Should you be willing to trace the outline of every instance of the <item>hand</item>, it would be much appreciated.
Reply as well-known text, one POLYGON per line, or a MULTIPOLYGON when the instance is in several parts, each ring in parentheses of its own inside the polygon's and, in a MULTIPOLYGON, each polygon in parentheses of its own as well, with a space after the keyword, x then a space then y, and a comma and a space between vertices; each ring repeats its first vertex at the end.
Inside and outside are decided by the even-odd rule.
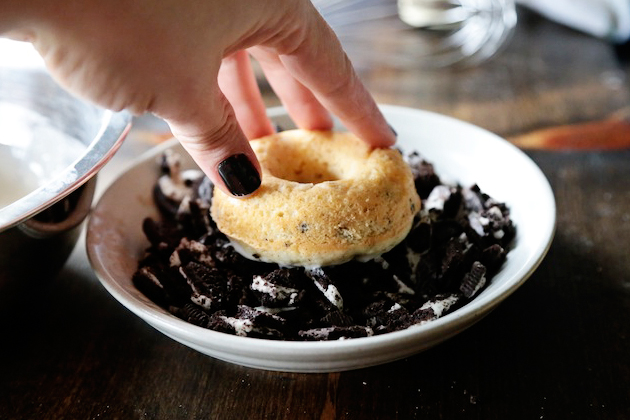
POLYGON ((30 0, 0 0, 5 12, 5 19, 0 18, 0 31, 14 38, 31 41, 41 54, 53 76, 70 91, 109 109, 130 111, 135 114, 150 112, 165 120, 173 132, 200 167, 218 187, 239 197, 252 193, 260 184, 260 167, 247 139, 270 134, 275 130, 265 114, 265 109, 249 60, 249 54, 258 60, 269 82, 298 126, 309 129, 331 129, 332 121, 327 110, 338 116, 348 129, 373 146, 391 146, 395 141, 395 136, 357 76, 334 34, 308 0, 160 0, 30 0))

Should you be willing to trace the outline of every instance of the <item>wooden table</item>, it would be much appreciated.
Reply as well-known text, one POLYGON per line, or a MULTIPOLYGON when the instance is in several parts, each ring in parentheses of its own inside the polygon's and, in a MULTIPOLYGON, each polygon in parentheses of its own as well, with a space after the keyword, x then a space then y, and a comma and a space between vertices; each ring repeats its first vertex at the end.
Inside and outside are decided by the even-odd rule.
MULTIPOLYGON (((379 65, 360 73, 379 102, 424 108, 461 118, 493 131, 529 148, 528 153, 546 174, 555 191, 558 209, 557 235, 546 259, 530 280, 485 319, 459 335, 430 350, 401 361, 367 369, 331 374, 293 374, 255 370, 214 360, 172 341, 127 311, 104 290, 91 270, 81 241, 58 278, 42 279, 0 290, 0 419, 517 419, 630 419, 630 149, 609 150, 611 138, 628 142, 630 130, 621 116, 630 102, 629 68, 616 57, 614 49, 605 43, 557 25, 521 9, 515 37, 502 54, 477 69, 435 71, 379 65)), ((141 119, 117 157, 101 172, 101 190, 118 174, 130 157, 147 148, 146 127, 141 119)), ((278 102, 268 93, 268 104, 278 102)))

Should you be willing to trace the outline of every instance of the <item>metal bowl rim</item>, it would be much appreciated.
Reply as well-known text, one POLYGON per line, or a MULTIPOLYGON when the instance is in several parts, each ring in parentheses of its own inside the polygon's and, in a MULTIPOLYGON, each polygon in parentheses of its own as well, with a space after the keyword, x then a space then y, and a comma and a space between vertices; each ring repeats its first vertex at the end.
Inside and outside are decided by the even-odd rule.
POLYGON ((0 210, 0 233, 27 220, 46 208, 64 198, 92 178, 115 153, 122 143, 131 126, 131 116, 127 111, 117 112, 103 110, 100 129, 88 146, 82 156, 70 165, 51 181, 5 207, 0 210))

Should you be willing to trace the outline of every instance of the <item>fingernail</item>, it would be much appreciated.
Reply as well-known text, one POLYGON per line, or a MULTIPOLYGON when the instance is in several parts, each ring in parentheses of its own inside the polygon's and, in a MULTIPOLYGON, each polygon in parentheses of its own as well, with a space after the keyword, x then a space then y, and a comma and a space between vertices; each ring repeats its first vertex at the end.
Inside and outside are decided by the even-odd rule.
POLYGON ((396 136, 397 138, 398 135, 396 131, 392 126, 391 124, 388 124, 389 127, 392 132, 393 132, 394 136, 396 136))
POLYGON ((255 167, 245 154, 237 154, 227 158, 218 165, 218 172, 229 191, 235 196, 244 196, 253 193, 261 184, 261 179, 259 174, 255 167))

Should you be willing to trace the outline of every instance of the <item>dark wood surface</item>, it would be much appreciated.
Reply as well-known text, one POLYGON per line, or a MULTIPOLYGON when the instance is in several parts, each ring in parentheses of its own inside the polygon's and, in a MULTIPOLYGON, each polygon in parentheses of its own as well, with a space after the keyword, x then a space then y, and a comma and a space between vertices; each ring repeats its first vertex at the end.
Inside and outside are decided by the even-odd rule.
MULTIPOLYGON (((58 277, 37 279, 0 287, 0 419, 479 419, 630 419, 630 156, 630 150, 607 150, 605 139, 590 143, 592 150, 572 151, 570 134, 563 150, 548 150, 544 130, 529 154, 546 174, 556 194, 558 210, 557 235, 548 255, 534 275, 496 310, 473 327, 430 350, 401 361, 367 369, 331 374, 293 374, 255 370, 217 361, 178 344, 150 327, 111 298, 90 270, 82 241, 58 277)), ((629 68, 617 59, 612 46, 521 11, 516 36, 500 56, 478 68, 435 72, 383 65, 362 71, 362 76, 380 102, 424 108, 464 119, 515 140, 524 134, 559 126, 578 127, 573 132, 577 137, 582 123, 594 124, 623 114, 630 103, 629 68)), ((117 157, 102 173, 102 189, 130 157, 149 146, 141 120, 117 157)), ((626 139, 630 131, 616 133, 626 139)), ((269 94, 269 105, 278 102, 269 94)))

